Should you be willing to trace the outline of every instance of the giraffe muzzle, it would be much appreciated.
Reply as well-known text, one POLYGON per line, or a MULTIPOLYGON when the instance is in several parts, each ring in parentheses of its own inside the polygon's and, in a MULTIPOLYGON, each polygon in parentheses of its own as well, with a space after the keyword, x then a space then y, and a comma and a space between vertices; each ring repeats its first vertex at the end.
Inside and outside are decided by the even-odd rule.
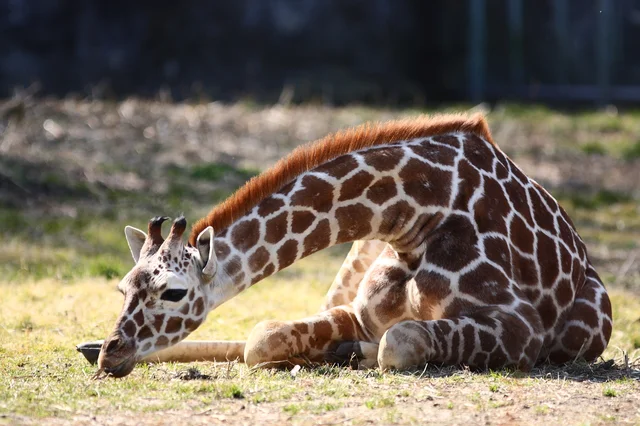
POLYGON ((114 334, 105 340, 100 351, 98 359, 98 366, 106 373, 115 377, 123 377, 129 374, 135 366, 137 360, 136 355, 136 345, 134 340, 126 338, 117 334, 114 334))
POLYGON ((127 359, 126 359, 117 365, 110 367, 103 367, 104 372, 113 377, 118 378, 123 377, 131 373, 131 372, 135 366, 136 362, 135 358, 133 356, 127 359))

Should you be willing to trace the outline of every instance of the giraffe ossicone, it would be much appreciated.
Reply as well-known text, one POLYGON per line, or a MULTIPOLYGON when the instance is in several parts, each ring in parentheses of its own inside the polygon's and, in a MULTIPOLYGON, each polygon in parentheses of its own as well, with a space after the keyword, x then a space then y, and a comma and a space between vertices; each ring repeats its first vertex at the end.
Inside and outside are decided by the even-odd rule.
POLYGON ((187 245, 181 240, 187 224, 183 217, 175 220, 165 240, 161 231, 164 216, 150 220, 147 233, 129 226, 124 230, 135 264, 118 286, 126 301, 111 335, 102 343, 98 363, 101 369, 115 376, 126 376, 140 360, 244 360, 248 365, 275 366, 322 362, 356 362, 363 366, 405 370, 432 362, 483 368, 514 366, 526 371, 540 361, 559 363, 581 358, 592 361, 606 349, 612 330, 611 306, 605 290, 569 217, 548 192, 527 176, 495 145, 483 116, 445 115, 363 126, 339 133, 298 149, 247 184, 193 226, 187 245), (328 292, 325 304, 319 314, 296 321, 265 321, 258 324, 245 342, 181 342, 204 321, 209 312, 245 289, 302 258, 330 246, 353 241, 352 248, 328 292))

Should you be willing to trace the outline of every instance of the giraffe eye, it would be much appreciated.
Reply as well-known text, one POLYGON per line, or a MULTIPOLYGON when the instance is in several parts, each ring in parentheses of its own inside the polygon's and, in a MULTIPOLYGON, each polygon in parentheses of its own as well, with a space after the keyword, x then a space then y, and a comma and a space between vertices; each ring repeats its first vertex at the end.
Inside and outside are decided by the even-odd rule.
POLYGON ((177 302, 181 300, 187 294, 187 290, 185 289, 171 289, 164 291, 161 296, 160 299, 173 302, 177 302))

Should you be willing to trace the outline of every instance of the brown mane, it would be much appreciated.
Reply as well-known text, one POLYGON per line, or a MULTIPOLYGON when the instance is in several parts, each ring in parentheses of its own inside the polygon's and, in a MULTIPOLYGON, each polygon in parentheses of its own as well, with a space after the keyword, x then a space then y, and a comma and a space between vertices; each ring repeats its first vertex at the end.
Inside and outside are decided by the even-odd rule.
POLYGON ((487 123, 481 114, 468 115, 462 114, 448 115, 422 116, 415 118, 379 123, 369 123, 332 134, 314 142, 299 146, 269 169, 253 178, 222 203, 212 209, 208 215, 196 222, 192 228, 189 243, 195 246, 195 241, 200 232, 210 225, 216 230, 225 229, 255 206, 263 199, 276 192, 299 175, 339 156, 371 146, 456 132, 475 133, 493 143, 487 123))

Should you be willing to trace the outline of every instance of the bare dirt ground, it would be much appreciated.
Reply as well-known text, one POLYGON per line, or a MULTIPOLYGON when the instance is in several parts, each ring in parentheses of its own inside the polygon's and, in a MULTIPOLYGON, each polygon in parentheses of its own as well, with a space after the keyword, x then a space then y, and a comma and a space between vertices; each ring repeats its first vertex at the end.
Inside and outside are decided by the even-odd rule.
MULTIPOLYGON (((210 376, 187 388, 177 376, 186 366, 153 367, 116 384, 107 381, 93 385, 86 379, 91 369, 75 357, 68 367, 54 365, 53 373, 40 371, 34 360, 42 363, 49 348, 37 354, 39 342, 19 328, 39 327, 17 319, 0 334, 13 339, 0 354, 8 356, 5 398, 13 403, 5 411, 0 400, 0 424, 284 424, 587 424, 640 423, 640 368, 635 350, 640 347, 640 205, 640 156, 629 154, 640 133, 639 116, 610 112, 580 114, 495 107, 487 116, 496 141, 523 170, 555 193, 568 208, 608 286, 615 291, 618 305, 620 351, 612 347, 606 356, 615 363, 538 368, 531 374, 505 372, 480 374, 434 367, 409 375, 343 370, 331 374, 303 369, 299 375, 255 373, 233 364, 234 377, 222 375, 226 365, 198 364, 199 371, 210 376), (243 393, 230 395, 207 386, 239 386, 243 393), (64 388, 67 370, 73 382, 82 382, 83 389, 64 388), (25 375, 21 372, 31 365, 35 372, 25 375), (132 405, 117 401, 134 397, 132 405), (51 404, 39 412, 38 404, 51 404), (623 353, 633 355, 626 362, 623 353), (160 394, 147 390, 164 389, 160 394)), ((375 110, 357 107, 337 109, 319 106, 300 107, 208 104, 169 104, 136 100, 115 103, 68 100, 0 101, 0 213, 4 219, 3 242, 26 239, 26 247, 39 246, 42 237, 54 235, 46 247, 66 249, 80 241, 83 250, 93 243, 83 234, 73 234, 75 225, 86 220, 104 223, 106 236, 117 221, 117 243, 122 244, 120 221, 135 220, 138 227, 150 215, 186 213, 192 221, 250 177, 298 146, 334 131, 370 120, 381 121, 418 114, 414 111, 375 110), (40 227, 36 224, 52 217, 71 221, 71 227, 57 233, 57 226, 40 227), (26 219, 9 227, 17 215, 26 219)), ((281 281, 307 281, 310 277, 328 284, 327 265, 337 268, 341 260, 327 256, 321 266, 291 270, 281 281)), ((269 296, 266 290, 252 299, 241 299, 226 312, 250 311, 269 296)), ((77 356, 65 348, 82 336, 76 332, 50 347, 67 357, 77 356)), ((44 336, 64 334, 63 327, 47 326, 44 336)), ((31 291, 18 303, 34 304, 37 296, 31 291)), ((273 302, 269 316, 284 309, 273 302)), ((92 303, 98 304, 107 293, 103 291, 92 303)), ((127 259, 126 247, 114 246, 127 259)), ((246 327, 262 318, 248 318, 246 327)), ((0 282, 0 287, 19 284, 0 282)))

